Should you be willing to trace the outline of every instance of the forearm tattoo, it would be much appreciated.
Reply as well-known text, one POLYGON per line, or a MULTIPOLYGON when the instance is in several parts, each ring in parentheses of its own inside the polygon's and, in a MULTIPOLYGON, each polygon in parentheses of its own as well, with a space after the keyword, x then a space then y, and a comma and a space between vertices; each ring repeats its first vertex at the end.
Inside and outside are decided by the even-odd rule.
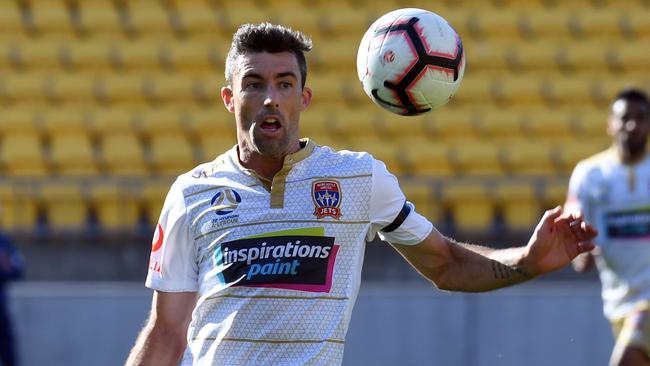
POLYGON ((502 263, 492 259, 492 268, 493 274, 496 279, 502 280, 525 279, 529 278, 530 276, 526 270, 523 267, 515 265, 506 265, 502 263))

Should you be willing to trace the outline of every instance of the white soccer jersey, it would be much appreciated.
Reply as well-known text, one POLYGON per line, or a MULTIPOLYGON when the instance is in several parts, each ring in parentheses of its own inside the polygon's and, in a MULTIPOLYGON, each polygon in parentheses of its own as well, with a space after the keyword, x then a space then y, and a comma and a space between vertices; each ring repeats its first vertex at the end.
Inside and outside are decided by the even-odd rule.
POLYGON ((160 291, 198 291, 199 296, 188 332, 188 347, 182 364, 210 365, 293 364, 332 365, 341 364, 346 333, 359 286, 365 243, 379 233, 382 238, 393 243, 410 245, 420 243, 432 230, 432 224, 414 211, 412 205, 407 204, 395 177, 389 173, 384 165, 365 153, 336 152, 308 141, 300 151, 286 157, 284 166, 275 176, 272 184, 265 183, 252 171, 239 165, 236 148, 178 178, 171 188, 164 205, 153 243, 147 286, 160 291))
POLYGON ((595 225, 599 232, 595 242, 599 247, 594 253, 602 284, 602 296, 604 303, 604 313, 608 319, 613 320, 620 318, 630 311, 636 302, 643 299, 650 299, 650 157, 646 156, 642 161, 631 166, 622 164, 613 148, 583 161, 577 165, 571 177, 567 202, 567 208, 578 208, 583 212, 587 220, 595 225))

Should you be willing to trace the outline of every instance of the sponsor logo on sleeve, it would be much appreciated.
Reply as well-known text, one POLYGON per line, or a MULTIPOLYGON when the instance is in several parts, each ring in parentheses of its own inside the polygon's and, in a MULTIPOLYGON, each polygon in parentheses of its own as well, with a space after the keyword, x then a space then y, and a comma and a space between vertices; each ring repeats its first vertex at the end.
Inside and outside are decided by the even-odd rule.
POLYGON ((323 236, 324 228, 300 229, 266 234, 223 243, 217 251, 215 258, 218 266, 222 268, 221 275, 224 281, 232 286, 263 287, 277 288, 315 292, 329 292, 332 285, 332 276, 336 257, 339 247, 334 242, 334 237, 323 236))
POLYGON ((149 270, 156 272, 161 272, 161 266, 160 262, 161 256, 160 249, 162 248, 164 239, 164 230, 161 224, 158 223, 153 237, 152 244, 150 259, 149 264, 149 270))
POLYGON ((315 209, 314 214, 318 220, 328 216, 338 220, 342 214, 340 207, 342 198, 342 194, 339 183, 334 180, 319 180, 313 182, 312 189, 312 197, 315 204, 315 209))

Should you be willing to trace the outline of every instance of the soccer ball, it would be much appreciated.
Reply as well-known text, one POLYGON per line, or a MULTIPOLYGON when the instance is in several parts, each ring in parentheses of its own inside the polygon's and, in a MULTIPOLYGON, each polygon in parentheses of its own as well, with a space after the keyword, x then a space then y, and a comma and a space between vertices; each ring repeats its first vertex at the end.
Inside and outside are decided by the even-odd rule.
POLYGON ((357 73, 367 95, 378 105, 396 114, 411 116, 428 112, 445 104, 453 97, 463 78, 465 66, 465 55, 460 37, 443 17, 429 11, 412 8, 405 8, 392 11, 382 16, 373 23, 362 38, 357 55, 357 73))

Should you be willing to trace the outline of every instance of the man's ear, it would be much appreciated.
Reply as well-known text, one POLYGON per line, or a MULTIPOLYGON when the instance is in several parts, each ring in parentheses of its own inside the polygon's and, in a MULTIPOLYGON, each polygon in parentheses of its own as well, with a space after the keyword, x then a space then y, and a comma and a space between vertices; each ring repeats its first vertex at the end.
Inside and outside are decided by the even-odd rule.
POLYGON ((233 93, 231 88, 227 86, 225 86, 221 88, 221 97, 227 110, 231 111, 229 112, 234 112, 234 108, 233 93))
POLYGON ((305 111, 309 105, 312 98, 312 92, 311 88, 307 87, 304 87, 302 93, 302 107, 301 111, 305 111))

